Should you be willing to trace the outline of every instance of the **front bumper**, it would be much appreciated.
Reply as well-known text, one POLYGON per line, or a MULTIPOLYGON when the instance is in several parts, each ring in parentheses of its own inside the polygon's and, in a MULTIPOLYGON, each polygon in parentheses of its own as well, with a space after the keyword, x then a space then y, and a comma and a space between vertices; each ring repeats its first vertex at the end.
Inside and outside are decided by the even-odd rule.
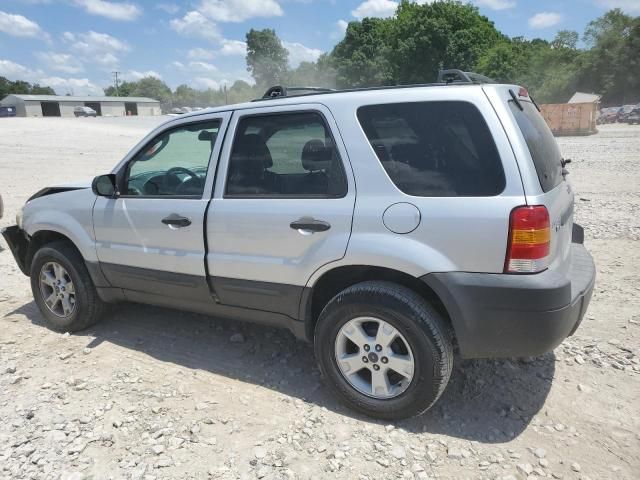
POLYGON ((23 273, 28 276, 29 273, 26 269, 25 262, 28 245, 27 239, 23 231, 17 225, 12 226, 1 229, 0 232, 4 238, 10 249, 18 266, 23 273))
POLYGON ((457 272, 428 274, 422 278, 440 297, 451 318, 461 355, 465 358, 488 358, 537 356, 552 350, 577 329, 589 305, 595 281, 595 265, 591 256, 582 243, 573 243, 571 247, 571 266, 568 274, 564 275, 548 270, 538 274, 527 275, 490 274, 457 272))

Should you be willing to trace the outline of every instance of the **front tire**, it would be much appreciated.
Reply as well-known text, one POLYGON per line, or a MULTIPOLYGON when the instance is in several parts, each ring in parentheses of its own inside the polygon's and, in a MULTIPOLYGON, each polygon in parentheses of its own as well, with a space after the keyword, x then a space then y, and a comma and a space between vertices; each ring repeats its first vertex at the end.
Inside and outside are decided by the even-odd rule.
POLYGON ((368 416, 386 420, 396 420, 415 416, 429 409, 441 395, 449 380, 453 364, 452 342, 447 326, 438 312, 422 297, 406 287, 391 282, 369 281, 351 286, 334 297, 324 308, 316 326, 314 342, 316 354, 321 371, 330 389, 350 407, 368 416))
POLYGON ((34 298, 45 320, 47 327, 58 332, 74 332, 85 329, 99 321, 107 307, 98 296, 83 259, 74 247, 65 242, 55 242, 44 246, 37 251, 32 259, 30 274, 31 286, 34 298))

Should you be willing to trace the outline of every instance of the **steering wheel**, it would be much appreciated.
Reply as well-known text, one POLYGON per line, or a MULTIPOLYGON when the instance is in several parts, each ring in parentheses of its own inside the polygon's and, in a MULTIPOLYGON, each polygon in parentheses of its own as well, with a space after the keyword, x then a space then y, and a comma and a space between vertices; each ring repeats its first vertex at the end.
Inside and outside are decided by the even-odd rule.
POLYGON ((173 176, 177 178, 177 173, 183 173, 194 179, 199 179, 199 177, 192 171, 184 167, 172 167, 164 173, 162 183, 162 187, 163 191, 168 192, 169 190, 169 179, 173 176))

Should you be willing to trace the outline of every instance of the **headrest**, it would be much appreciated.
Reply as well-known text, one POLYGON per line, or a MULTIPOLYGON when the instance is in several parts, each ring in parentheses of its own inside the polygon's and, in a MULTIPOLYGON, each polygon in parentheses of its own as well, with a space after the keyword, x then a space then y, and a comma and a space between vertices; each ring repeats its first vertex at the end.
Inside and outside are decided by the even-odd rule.
POLYGON ((238 141, 237 148, 233 155, 235 157, 240 157, 239 162, 257 163, 258 159, 261 163, 262 167, 266 169, 273 166, 273 161, 270 152, 266 143, 260 135, 256 134, 249 134, 241 137, 238 141))
POLYGON ((331 168, 333 157, 333 150, 331 147, 327 147, 322 140, 315 139, 307 142, 303 148, 301 157, 302 165, 305 170, 311 171, 326 170, 331 168))

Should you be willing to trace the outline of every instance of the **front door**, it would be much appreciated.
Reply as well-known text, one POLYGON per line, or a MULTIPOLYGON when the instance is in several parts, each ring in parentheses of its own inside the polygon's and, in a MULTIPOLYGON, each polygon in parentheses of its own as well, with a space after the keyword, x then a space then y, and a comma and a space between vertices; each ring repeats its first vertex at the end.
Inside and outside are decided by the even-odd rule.
POLYGON ((113 286, 133 291, 194 300, 208 296, 205 271, 204 218, 213 184, 213 178, 221 142, 229 114, 219 114, 200 120, 190 119, 168 127, 152 138, 117 172, 120 194, 116 199, 99 197, 95 203, 93 217, 98 258, 103 272, 113 286))
POLYGON ((214 196, 208 214, 207 228, 208 250, 207 263, 213 286, 220 303, 280 313, 297 318, 300 296, 307 281, 318 268, 345 255, 350 234, 355 197, 355 187, 348 158, 331 113, 325 107, 313 104, 281 107, 266 107, 236 112, 230 124, 231 140, 224 147, 214 196))

